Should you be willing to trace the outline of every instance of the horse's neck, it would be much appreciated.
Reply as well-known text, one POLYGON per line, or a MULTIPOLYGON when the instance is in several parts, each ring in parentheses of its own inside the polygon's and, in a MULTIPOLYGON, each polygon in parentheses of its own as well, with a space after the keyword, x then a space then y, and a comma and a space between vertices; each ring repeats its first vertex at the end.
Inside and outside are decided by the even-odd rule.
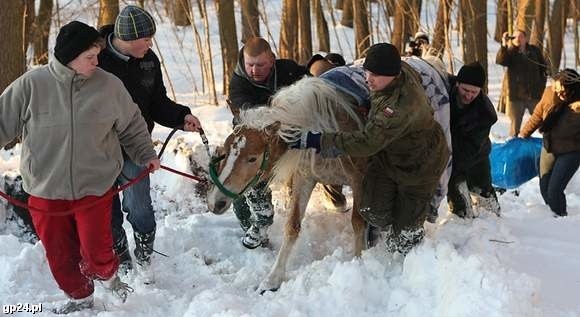
POLYGON ((270 148, 270 152, 268 168, 267 167, 266 173, 268 177, 272 176, 271 174, 273 168, 278 161, 288 150, 288 145, 277 135, 272 137, 272 139, 268 145, 270 148))

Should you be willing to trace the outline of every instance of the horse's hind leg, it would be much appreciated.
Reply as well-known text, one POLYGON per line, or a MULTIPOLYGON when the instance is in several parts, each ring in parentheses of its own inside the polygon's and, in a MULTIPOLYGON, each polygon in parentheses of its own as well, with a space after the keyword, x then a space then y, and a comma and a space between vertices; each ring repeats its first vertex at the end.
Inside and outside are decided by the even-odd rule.
POLYGON ((361 192, 362 188, 362 184, 357 182, 352 184, 353 200, 353 206, 352 210, 351 223, 353 228, 354 234, 354 250, 355 256, 361 256, 362 251, 365 247, 365 239, 364 235, 365 231, 365 221, 359 213, 361 192))
POLYGON ((285 278, 287 262, 297 239, 301 228, 301 223, 304 216, 309 199, 316 182, 311 179, 298 176, 293 176, 291 204, 291 211, 286 223, 284 239, 276 259, 275 263, 266 279, 263 280, 259 288, 260 293, 267 291, 274 291, 278 289, 285 278))

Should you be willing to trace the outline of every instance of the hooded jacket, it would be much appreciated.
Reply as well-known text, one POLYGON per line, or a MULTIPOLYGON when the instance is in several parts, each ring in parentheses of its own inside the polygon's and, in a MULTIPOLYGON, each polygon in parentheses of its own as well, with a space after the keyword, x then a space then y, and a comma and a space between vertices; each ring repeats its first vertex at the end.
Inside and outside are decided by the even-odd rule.
POLYGON ((117 77, 99 68, 88 78, 63 65, 54 58, 49 64, 27 72, 12 83, 0 96, 0 144, 5 144, 18 135, 22 134, 22 148, 20 166, 25 192, 46 199, 76 200, 88 195, 100 196, 110 189, 121 170, 123 163, 121 146, 133 161, 142 166, 156 157, 146 125, 137 106, 133 102, 117 77))
POLYGON ((185 116, 191 113, 190 109, 173 101, 167 97, 166 89, 163 83, 163 79, 159 60, 153 51, 149 50, 143 58, 137 58, 126 56, 116 50, 112 44, 114 25, 107 25, 100 28, 100 33, 106 41, 106 48, 102 50, 98 57, 99 61, 99 67, 115 75, 121 80, 131 96, 133 100, 139 107, 148 127, 149 133, 153 130, 155 122, 167 127, 172 128, 183 125, 185 116))
POLYGON ((252 108, 263 105, 267 105, 271 96, 273 95, 281 88, 292 84, 308 74, 307 69, 291 60, 285 59, 277 59, 265 83, 258 83, 252 80, 245 70, 243 47, 239 52, 237 64, 230 82, 228 95, 235 112, 236 111, 252 108))

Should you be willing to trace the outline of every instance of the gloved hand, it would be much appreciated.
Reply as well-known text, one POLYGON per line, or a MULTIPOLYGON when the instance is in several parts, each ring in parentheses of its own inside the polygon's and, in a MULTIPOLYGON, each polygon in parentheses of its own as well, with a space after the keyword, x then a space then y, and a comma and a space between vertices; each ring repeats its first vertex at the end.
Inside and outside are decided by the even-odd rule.
POLYGON ((314 148, 316 151, 316 153, 320 153, 321 147, 321 133, 314 131, 302 131, 298 133, 294 132, 296 136, 296 140, 288 143, 289 147, 293 149, 303 149, 314 148))

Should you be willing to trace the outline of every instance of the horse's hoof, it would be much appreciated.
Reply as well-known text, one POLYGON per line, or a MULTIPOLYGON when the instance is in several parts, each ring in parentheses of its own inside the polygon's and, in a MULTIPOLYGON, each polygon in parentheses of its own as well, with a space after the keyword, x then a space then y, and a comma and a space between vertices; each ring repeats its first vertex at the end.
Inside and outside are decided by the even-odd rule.
POLYGON ((264 293, 269 292, 275 292, 280 288, 272 288, 270 289, 261 289, 259 292, 260 295, 264 295, 264 293))

